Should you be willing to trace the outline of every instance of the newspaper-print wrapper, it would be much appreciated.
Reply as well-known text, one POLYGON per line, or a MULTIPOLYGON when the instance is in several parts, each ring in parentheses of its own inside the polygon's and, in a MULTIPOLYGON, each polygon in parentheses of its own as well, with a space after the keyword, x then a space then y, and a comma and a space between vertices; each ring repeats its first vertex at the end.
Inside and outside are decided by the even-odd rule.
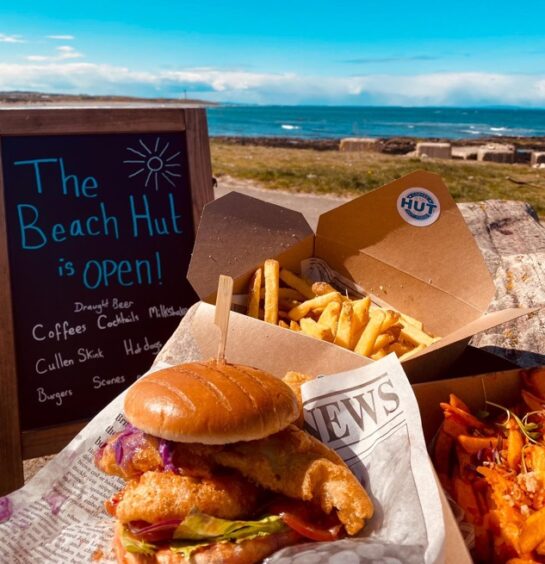
MULTIPOLYGON (((399 362, 393 357, 386 358, 358 371, 325 377, 307 384, 304 389, 305 417, 309 429, 337 450, 364 484, 375 504, 375 515, 360 537, 329 543, 308 543, 281 551, 269 557, 268 562, 332 563, 372 562, 435 563, 443 560, 444 525, 439 496, 424 442, 416 401, 399 362)), ((101 444, 127 424, 122 412, 124 392, 102 410, 58 455, 21 489, 0 499, 0 561, 13 564, 48 563, 116 562, 112 547, 113 520, 104 510, 104 501, 123 487, 123 480, 104 474, 94 467, 94 458, 101 444)), ((203 356, 191 334, 191 321, 197 304, 188 313, 156 359, 151 371, 178 363, 200 360, 203 356)))
POLYGON ((288 562, 279 556, 289 557, 294 562, 327 562, 340 562, 338 554, 345 553, 347 561, 364 562, 398 562, 409 563, 442 561, 445 531, 438 490, 423 436, 418 406, 410 385, 396 356, 392 354, 376 362, 362 368, 313 380, 301 386, 306 429, 339 454, 371 495, 375 506, 375 514, 359 538, 322 544, 318 549, 311 545, 289 548, 271 558, 271 562, 288 562), (313 560, 318 552, 321 559, 313 560))

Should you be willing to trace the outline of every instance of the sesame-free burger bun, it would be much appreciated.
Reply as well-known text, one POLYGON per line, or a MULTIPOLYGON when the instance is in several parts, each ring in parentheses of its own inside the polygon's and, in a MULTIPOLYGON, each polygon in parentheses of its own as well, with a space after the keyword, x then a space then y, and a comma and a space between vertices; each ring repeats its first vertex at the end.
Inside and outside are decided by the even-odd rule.
POLYGON ((177 442, 209 444, 223 444, 260 439, 280 431, 297 419, 299 412, 297 400, 291 389, 282 381, 269 373, 247 366, 210 361, 183 364, 157 371, 136 382, 128 391, 125 398, 124 409, 126 417, 131 424, 145 432, 157 437, 177 442))

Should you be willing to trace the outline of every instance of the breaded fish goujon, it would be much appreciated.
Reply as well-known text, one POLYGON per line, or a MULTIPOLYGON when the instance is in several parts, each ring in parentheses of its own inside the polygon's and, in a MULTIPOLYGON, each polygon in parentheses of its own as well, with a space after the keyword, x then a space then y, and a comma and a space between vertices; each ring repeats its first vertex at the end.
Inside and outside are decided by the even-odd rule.
POLYGON ((204 562, 255 563, 282 548, 301 542, 333 540, 358 533, 373 514, 373 506, 363 487, 336 453, 293 424, 299 416, 298 402, 292 390, 278 378, 256 368, 212 361, 185 364, 158 371, 136 382, 127 392, 124 408, 129 425, 100 448, 96 455, 95 463, 102 471, 126 479, 126 486, 105 503, 107 511, 117 519, 114 545, 119 562, 133 564, 204 562))

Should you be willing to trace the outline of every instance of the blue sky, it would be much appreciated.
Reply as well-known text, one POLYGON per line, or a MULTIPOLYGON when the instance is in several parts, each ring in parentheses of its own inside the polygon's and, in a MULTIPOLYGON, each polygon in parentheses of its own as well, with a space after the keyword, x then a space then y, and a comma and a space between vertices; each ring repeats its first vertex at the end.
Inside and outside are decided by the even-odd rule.
POLYGON ((202 98, 213 101, 286 104, 443 105, 509 105, 545 107, 545 2, 519 4, 504 0, 481 0, 450 2, 422 0, 415 2, 362 0, 329 2, 317 0, 261 2, 200 0, 193 2, 159 0, 123 2, 32 1, 0 2, 0 90, 36 90, 54 92, 202 98))

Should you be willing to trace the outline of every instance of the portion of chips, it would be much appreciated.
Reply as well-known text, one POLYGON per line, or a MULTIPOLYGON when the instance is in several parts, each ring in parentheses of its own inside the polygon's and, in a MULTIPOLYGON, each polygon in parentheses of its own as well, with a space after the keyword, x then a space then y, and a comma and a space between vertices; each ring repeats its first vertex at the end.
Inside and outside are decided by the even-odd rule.
POLYGON ((423 330, 422 323, 407 315, 375 305, 368 296, 358 299, 352 299, 337 290, 327 282, 317 282, 310 284, 295 273, 280 267, 278 261, 268 258, 264 264, 264 269, 259 268, 252 277, 249 286, 248 307, 247 314, 295 331, 300 331, 310 336, 330 342, 376 360, 394 352, 402 361, 412 356, 438 340, 423 330), (265 281, 264 288, 260 288, 263 277, 265 281), (258 307, 263 300, 264 308, 258 307))

